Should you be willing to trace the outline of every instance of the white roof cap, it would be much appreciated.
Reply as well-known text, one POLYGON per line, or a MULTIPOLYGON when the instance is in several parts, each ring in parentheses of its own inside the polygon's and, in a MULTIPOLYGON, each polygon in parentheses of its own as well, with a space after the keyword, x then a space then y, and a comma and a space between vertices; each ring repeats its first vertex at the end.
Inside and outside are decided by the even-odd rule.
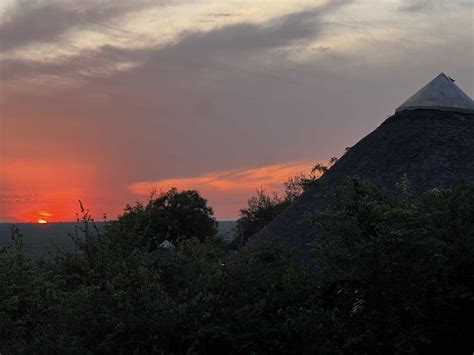
POLYGON ((162 248, 168 249, 173 248, 174 248, 174 245, 170 242, 167 240, 163 241, 159 246, 162 248))
POLYGON ((396 109, 396 112, 407 110, 422 109, 428 109, 448 111, 474 113, 474 104, 471 98, 462 91, 454 82, 454 81, 443 73, 441 73, 435 78, 406 101, 396 109))

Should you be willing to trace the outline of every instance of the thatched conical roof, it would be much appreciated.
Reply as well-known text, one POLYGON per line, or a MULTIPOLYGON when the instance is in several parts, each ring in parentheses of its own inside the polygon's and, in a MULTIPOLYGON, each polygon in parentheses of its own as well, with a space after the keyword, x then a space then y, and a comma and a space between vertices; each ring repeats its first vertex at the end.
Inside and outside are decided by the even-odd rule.
POLYGON ((470 97, 463 92, 454 82, 455 81, 443 73, 441 73, 397 108, 397 112, 416 109, 431 109, 455 112, 463 112, 474 113, 474 104, 470 97))
MULTIPOLYGON (((429 109, 402 110, 389 118, 379 127, 356 144, 341 158, 333 166, 320 180, 328 187, 342 183, 346 176, 357 176, 371 180, 381 187, 393 189, 396 183, 406 174, 416 192, 421 192, 434 187, 449 187, 460 181, 474 181, 474 113, 463 113, 429 109)), ((318 194, 317 187, 307 191, 268 226, 262 236, 276 239, 304 254, 308 244, 317 233, 306 219, 307 213, 323 208, 326 203, 318 194)))

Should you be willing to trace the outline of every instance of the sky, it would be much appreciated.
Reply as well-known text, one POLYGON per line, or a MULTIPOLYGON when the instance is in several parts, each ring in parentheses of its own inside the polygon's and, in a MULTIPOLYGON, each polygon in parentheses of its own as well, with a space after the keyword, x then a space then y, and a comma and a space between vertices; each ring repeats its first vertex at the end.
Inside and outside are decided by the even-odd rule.
POLYGON ((151 190, 164 191, 171 187, 199 190, 213 208, 219 220, 235 219, 257 189, 281 192, 285 179, 300 173, 308 174, 315 163, 337 157, 393 114, 396 107, 440 72, 446 72, 471 98, 474 93, 474 32, 472 0, 357 0, 269 1, 65 0, 1 0, 0 10, 0 222, 74 221, 81 200, 96 218, 116 218, 127 204, 145 201, 151 190))

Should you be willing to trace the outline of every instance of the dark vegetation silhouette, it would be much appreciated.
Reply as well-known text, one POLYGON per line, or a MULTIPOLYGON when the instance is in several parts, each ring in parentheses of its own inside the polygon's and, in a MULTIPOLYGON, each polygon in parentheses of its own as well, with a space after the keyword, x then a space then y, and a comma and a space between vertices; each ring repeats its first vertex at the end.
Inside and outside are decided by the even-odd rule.
POLYGON ((145 247, 149 250, 153 250, 166 240, 172 243, 176 243, 188 239, 196 239, 203 242, 206 238, 217 238, 217 222, 213 215, 212 207, 207 206, 207 202, 196 190, 186 190, 179 192, 175 187, 168 191, 160 193, 157 197, 152 193, 147 204, 137 203, 133 206, 127 205, 123 214, 115 221, 109 223, 107 227, 112 235, 127 239, 126 243, 145 247))
POLYGON ((329 161, 329 165, 318 163, 314 166, 309 176, 302 174, 292 177, 284 182, 285 190, 283 197, 276 193, 272 195, 267 194, 264 189, 257 190, 256 195, 252 197, 248 200, 248 206, 240 210, 239 218, 236 223, 235 232, 235 244, 243 244, 247 243, 249 238, 258 233, 273 220, 293 202, 305 191, 316 183, 318 177, 325 173, 338 159, 333 156, 329 161))
MULTIPOLYGON (((216 240, 212 211, 197 192, 171 190, 143 206, 128 207, 117 221, 97 226, 87 211, 83 209, 82 226, 72 238, 77 245, 77 250, 57 252, 53 258, 33 261, 24 254, 20 230, 13 226, 10 244, 0 247, 0 350, 1 354, 20 353, 176 353, 470 353, 474 347, 472 315, 474 311, 474 185, 461 184, 449 189, 433 189, 421 195, 411 195, 407 179, 401 179, 394 194, 359 178, 348 178, 339 187, 325 191, 330 202, 327 208, 309 216, 319 231, 310 248, 314 249, 316 270, 310 269, 288 250, 274 242, 257 240, 229 251, 225 244, 216 240), (154 249, 162 240, 172 240, 176 247, 162 260, 154 260, 154 249)), ((261 216, 258 194, 249 207, 249 216, 261 216)), ((292 198, 287 196, 276 200, 269 198, 271 206, 292 198)), ((268 200, 262 197, 262 210, 268 207, 268 200)), ((257 219, 254 230, 261 225, 257 219)))

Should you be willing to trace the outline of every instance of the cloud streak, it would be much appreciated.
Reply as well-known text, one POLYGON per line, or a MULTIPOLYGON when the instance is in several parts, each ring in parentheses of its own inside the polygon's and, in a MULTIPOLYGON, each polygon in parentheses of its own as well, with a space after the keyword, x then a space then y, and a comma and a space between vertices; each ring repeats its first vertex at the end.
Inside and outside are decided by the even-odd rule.
POLYGON ((255 193, 256 189, 264 189, 268 192, 273 192, 282 193, 284 189, 283 184, 288 178, 299 175, 302 173, 308 175, 315 163, 308 161, 297 161, 250 168, 215 171, 206 173, 196 176, 181 178, 162 179, 154 181, 146 181, 133 183, 129 185, 129 190, 139 196, 149 196, 150 192, 154 190, 159 191, 166 191, 173 187, 183 190, 191 189, 200 191, 203 196, 209 200, 211 206, 219 205, 218 218, 223 219, 234 219, 237 215, 239 210, 245 206, 245 201, 255 193))
MULTIPOLYGON (((289 45, 295 41, 314 39, 323 29, 323 16, 351 3, 353 0, 334 0, 319 6, 269 20, 263 23, 241 23, 222 27, 205 32, 199 31, 186 31, 180 34, 178 40, 165 46, 142 48, 118 48, 106 44, 95 50, 82 50, 72 55, 49 62, 44 60, 6 59, 0 62, 1 76, 3 80, 13 80, 25 77, 45 75, 53 75, 79 79, 93 78, 112 75, 121 68, 119 63, 132 63, 159 71, 162 66, 171 66, 186 67, 193 71, 198 66, 204 68, 210 61, 233 62, 240 58, 271 49, 289 45)), ((0 27, 0 42, 5 46, 16 46, 30 41, 52 39, 67 27, 81 22, 80 18, 88 18, 89 22, 112 16, 126 11, 131 6, 110 6, 98 13, 90 12, 95 15, 81 14, 85 11, 67 9, 57 4, 49 4, 37 9, 31 10, 4 24, 5 29, 0 27), (27 26, 31 18, 43 18, 40 22, 27 26), (55 16, 65 20, 55 21, 55 16), (48 23, 54 24, 50 29, 48 23), (46 28, 34 28, 43 26, 46 28)))
POLYGON ((414 12, 419 12, 431 10, 436 6, 434 5, 439 3, 439 1, 427 0, 405 0, 399 8, 400 11, 409 13, 414 12))
POLYGON ((300 162, 291 162, 258 167, 219 171, 215 171, 187 178, 179 178, 163 179, 152 181, 137 182, 129 185, 129 189, 136 194, 146 194, 153 189, 156 189, 164 191, 174 187, 181 189, 211 189, 219 192, 246 191, 253 191, 258 188, 280 189, 284 181, 290 177, 302 173, 309 174, 312 168, 316 164, 313 162, 304 161, 300 162))
POLYGON ((131 1, 103 1, 99 2, 89 1, 50 1, 52 0, 39 3, 33 2, 18 2, 16 6, 9 10, 5 20, 0 25, 0 51, 10 50, 19 47, 35 42, 49 42, 55 40, 70 29, 81 27, 87 27, 97 23, 106 22, 111 19, 145 8, 151 5, 161 5, 167 3, 162 1, 139 0, 131 1))

